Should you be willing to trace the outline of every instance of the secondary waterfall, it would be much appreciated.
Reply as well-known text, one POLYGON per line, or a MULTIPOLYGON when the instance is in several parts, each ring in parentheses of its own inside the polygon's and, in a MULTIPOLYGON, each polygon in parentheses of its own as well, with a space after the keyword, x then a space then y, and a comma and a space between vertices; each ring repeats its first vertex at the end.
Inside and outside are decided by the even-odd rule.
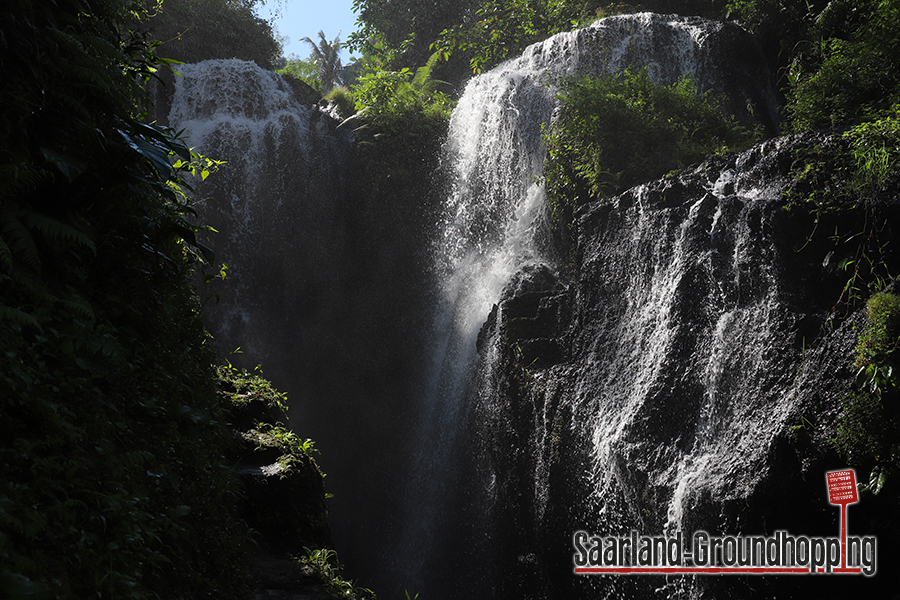
POLYGON ((179 80, 169 119, 199 151, 226 164, 198 188, 204 201, 199 208, 203 219, 219 231, 209 242, 230 268, 228 283, 215 290, 220 299, 206 307, 214 336, 220 340, 220 350, 231 351, 239 346, 255 361, 279 370, 286 352, 288 356, 314 356, 327 315, 327 307, 334 302, 335 274, 321 265, 341 261, 347 244, 340 225, 342 184, 349 159, 349 137, 329 130, 327 117, 299 103, 284 79, 249 62, 217 60, 179 66, 183 78, 179 80))

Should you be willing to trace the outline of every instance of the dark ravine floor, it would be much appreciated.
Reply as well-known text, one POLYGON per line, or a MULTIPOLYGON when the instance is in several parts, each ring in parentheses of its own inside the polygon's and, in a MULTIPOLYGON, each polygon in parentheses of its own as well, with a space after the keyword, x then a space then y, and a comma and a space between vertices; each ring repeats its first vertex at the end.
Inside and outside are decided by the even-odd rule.
POLYGON ((275 557, 270 555, 259 553, 254 556, 253 574, 255 581, 253 600, 328 600, 332 597, 316 575, 308 568, 293 560, 275 557))

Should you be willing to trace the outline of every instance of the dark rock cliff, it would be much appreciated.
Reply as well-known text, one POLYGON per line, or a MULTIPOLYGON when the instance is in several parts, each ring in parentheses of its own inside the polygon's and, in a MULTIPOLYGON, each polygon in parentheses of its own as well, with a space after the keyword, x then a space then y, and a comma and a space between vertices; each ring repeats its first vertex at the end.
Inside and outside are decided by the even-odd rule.
MULTIPOLYGON (((546 267, 524 269, 514 278, 479 336, 483 365, 477 398, 471 402, 469 430, 478 443, 480 460, 470 468, 483 480, 493 478, 494 494, 481 509, 495 514, 498 559, 490 576, 502 580, 501 598, 540 588, 550 598, 591 597, 600 590, 614 590, 618 596, 657 594, 668 597, 750 597, 754 590, 779 597, 800 597, 815 590, 886 589, 885 574, 871 578, 711 577, 623 577, 616 580, 572 576, 572 532, 582 529, 602 535, 706 530, 714 535, 771 534, 780 529, 807 535, 837 536, 838 510, 827 503, 824 471, 845 467, 829 441, 851 382, 850 359, 862 317, 858 311, 841 320, 834 319, 843 281, 825 259, 831 243, 821 235, 801 249, 814 226, 810 218, 789 213, 781 208, 796 150, 819 142, 813 134, 774 139, 738 155, 713 157, 700 166, 585 207, 578 218, 572 270, 559 276, 546 267)), ((885 527, 893 499, 867 497, 850 512, 856 534, 897 535, 885 527)), ((897 545, 882 542, 878 563, 887 565, 897 545)))

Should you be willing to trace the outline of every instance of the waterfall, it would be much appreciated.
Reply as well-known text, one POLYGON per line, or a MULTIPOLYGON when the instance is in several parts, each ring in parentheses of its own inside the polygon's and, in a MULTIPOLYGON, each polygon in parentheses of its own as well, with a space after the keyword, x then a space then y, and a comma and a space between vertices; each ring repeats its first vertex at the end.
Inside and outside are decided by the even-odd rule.
MULTIPOLYGON (((833 297, 821 265, 794 251, 805 226, 779 208, 793 151, 811 140, 780 138, 738 155, 712 158, 705 164, 583 208, 576 217, 572 263, 561 269, 546 220, 542 136, 557 107, 553 78, 578 71, 598 74, 645 66, 653 79, 666 84, 690 72, 700 89, 726 95, 728 109, 742 119, 757 118, 773 129, 778 114, 764 64, 748 32, 733 24, 647 13, 606 18, 585 29, 556 35, 468 83, 452 116, 440 172, 445 187, 430 248, 429 282, 416 282, 420 242, 409 207, 385 207, 353 187, 352 139, 322 110, 298 103, 284 79, 242 61, 211 61, 182 67, 169 119, 199 151, 228 163, 197 190, 207 200, 198 212, 221 232, 210 243, 231 269, 224 286, 210 290, 206 316, 221 351, 242 347, 245 366, 259 364, 291 401, 291 425, 321 448, 337 549, 356 581, 386 597, 403 597, 403 589, 431 600, 448 598, 745 597, 738 578, 597 578, 573 576, 571 535, 579 528, 610 536, 634 529, 654 534, 699 529, 734 534, 826 523, 819 488, 819 458, 802 457, 784 432, 830 399, 853 336, 839 331, 827 337, 833 347, 804 352, 805 342, 816 338, 833 297), (792 506, 782 495, 816 499, 792 506)), ((753 584, 769 593, 786 584, 762 578, 753 584)))
POLYGON ((198 209, 201 221, 212 224, 219 232, 209 240, 218 258, 230 266, 226 284, 213 289, 219 301, 206 303, 207 320, 221 352, 229 352, 241 346, 249 368, 259 363, 278 371, 290 357, 314 356, 321 340, 328 337, 321 329, 330 318, 327 307, 337 300, 336 279, 346 246, 341 224, 342 183, 349 163, 350 134, 336 132, 327 115, 299 102, 285 79, 250 62, 235 60, 214 60, 182 65, 168 119, 197 151, 225 163, 219 172, 197 186, 202 201, 198 209), (328 264, 336 265, 333 272, 321 267, 328 264))
POLYGON ((168 119, 173 128, 182 129, 190 147, 226 164, 204 181, 193 182, 200 199, 197 221, 217 228, 207 243, 229 267, 225 281, 199 287, 205 301, 203 316, 221 359, 251 370, 261 364, 264 376, 288 397, 290 420, 285 425, 316 442, 317 461, 324 473, 334 542, 349 577, 377 590, 398 580, 391 576, 395 524, 408 436, 410 406, 418 393, 423 292, 420 262, 422 230, 420 214, 431 214, 422 194, 411 207, 373 196, 356 166, 353 136, 325 109, 301 103, 289 80, 243 60, 214 60, 180 66, 168 119), (243 353, 228 356, 238 346, 243 353))
MULTIPOLYGON (((433 353, 417 431, 420 448, 408 497, 404 578, 412 585, 426 586, 426 597, 511 597, 511 589, 498 583, 504 570, 527 575, 512 589, 519 595, 540 570, 543 551, 520 544, 529 535, 508 531, 517 527, 540 536, 543 524, 527 523, 532 512, 538 522, 545 519, 550 492, 538 490, 530 501, 523 497, 550 463, 544 453, 528 447, 546 448, 553 437, 551 415, 531 414, 523 421, 502 384, 512 363, 502 358, 503 333, 492 325, 516 317, 514 305, 500 301, 514 294, 558 294, 562 288, 548 246, 543 169, 542 129, 551 123, 556 106, 555 77, 576 72, 614 73, 628 66, 647 67, 652 79, 665 84, 691 73, 701 90, 711 89, 727 95, 736 115, 746 118, 749 105, 758 116, 774 116, 771 88, 752 43, 741 29, 703 19, 643 14, 606 18, 585 29, 557 35, 469 82, 452 116, 443 169, 449 185, 435 249, 436 307, 433 328, 433 353), (535 454, 531 472, 522 466, 535 454)), ((659 367, 671 357, 665 350, 677 333, 667 322, 662 306, 673 296, 690 259, 667 252, 657 257, 651 284, 634 279, 636 296, 628 301, 635 313, 622 327, 620 343, 635 362, 640 357, 659 367)), ((609 419, 592 410, 592 465, 583 473, 597 483, 592 492, 603 497, 609 465, 616 462, 615 446, 633 408, 624 407, 609 419)), ((715 412, 718 361, 710 355, 705 376, 710 383, 707 412, 715 412)), ((632 229, 635 238, 652 244, 659 223, 646 223, 646 230, 632 229)), ((739 324, 737 313, 722 317, 718 326, 723 337, 739 324)), ((654 385, 651 377, 640 377, 631 383, 639 389, 654 385)), ((688 238, 688 222, 669 225, 688 238)), ((698 200, 690 213, 696 219, 704 203, 698 200)), ((530 593, 546 593, 546 580, 530 593)), ((572 392, 583 399, 589 392, 577 387, 572 392)), ((639 260, 636 256, 620 256, 622 263, 639 260)), ((680 465, 689 481, 690 464, 680 465)), ((630 367, 617 362, 611 372, 630 367)), ((679 520, 678 509, 672 508, 672 520, 679 520)))

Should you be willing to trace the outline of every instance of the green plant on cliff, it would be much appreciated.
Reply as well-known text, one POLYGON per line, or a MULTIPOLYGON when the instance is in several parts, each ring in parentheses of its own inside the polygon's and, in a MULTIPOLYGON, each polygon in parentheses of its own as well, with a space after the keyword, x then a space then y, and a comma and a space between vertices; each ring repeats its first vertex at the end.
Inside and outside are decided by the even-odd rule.
POLYGON ((340 574, 341 568, 336 551, 329 549, 312 549, 304 547, 305 555, 298 559, 300 563, 320 579, 330 597, 337 599, 362 600, 376 600, 376 594, 368 588, 359 588, 352 582, 344 579, 340 574))
POLYGON ((833 241, 831 261, 837 264, 846 272, 845 281, 839 300, 851 307, 888 285, 896 276, 897 253, 892 222, 886 210, 895 199, 900 178, 900 106, 896 105, 892 112, 877 120, 862 123, 851 128, 843 134, 827 138, 821 143, 798 154, 793 183, 785 197, 787 210, 812 213, 816 226, 810 237, 827 233, 833 241))
POLYGON ((601 3, 581 0, 568 1, 562 0, 483 0, 476 3, 476 9, 465 12, 459 22, 448 24, 432 45, 432 49, 439 51, 446 61, 455 52, 467 57, 472 71, 478 73, 518 54, 528 45, 542 40, 556 33, 570 29, 577 23, 596 15, 595 9, 601 3))
POLYGON ((246 528, 237 517, 238 486, 233 472, 223 465, 222 449, 230 442, 211 368, 212 354, 191 287, 194 266, 208 250, 197 243, 186 171, 206 168, 173 133, 143 122, 140 107, 147 103, 141 88, 160 64, 136 19, 144 14, 142 2, 125 0, 8 1, 0 11, 4 51, 0 55, 4 83, 0 91, 0 460, 0 597, 131 598, 189 597, 207 593, 223 598, 240 597, 247 589, 246 528))
POLYGON ((442 83, 431 78, 432 70, 438 60, 438 55, 433 55, 427 64, 413 72, 405 68, 399 71, 373 70, 361 76, 353 89, 357 113, 344 124, 354 130, 358 141, 357 148, 369 190, 376 197, 401 197, 407 195, 421 197, 423 189, 429 188, 429 178, 437 164, 439 149, 446 133, 453 104, 449 97, 439 89, 442 83))
POLYGON ((658 178, 673 170, 700 161, 709 154, 731 149, 744 149, 758 139, 758 132, 745 129, 721 112, 713 95, 699 93, 691 79, 685 76, 671 85, 659 85, 652 82, 646 69, 628 69, 621 73, 599 77, 579 75, 563 78, 558 82, 561 107, 558 119, 545 134, 548 157, 545 170, 549 199, 557 218, 566 223, 575 207, 595 199, 611 196, 640 183, 658 178))
POLYGON ((275 389, 269 380, 265 379, 260 366, 256 366, 252 372, 235 367, 230 361, 225 365, 219 365, 216 370, 220 395, 235 407, 243 407, 253 401, 259 401, 268 406, 277 417, 270 418, 273 424, 282 420, 287 410, 287 398, 286 394, 275 389))
POLYGON ((857 370, 857 390, 846 400, 844 413, 838 424, 836 446, 851 465, 870 470, 868 489, 877 494, 889 479, 893 479, 900 470, 900 352, 900 296, 890 293, 880 293, 871 297, 867 304, 867 322, 856 347, 854 365, 857 370))
POLYGON ((896 0, 833 0, 817 15, 811 27, 807 42, 798 46, 800 51, 795 54, 789 72, 790 89, 787 111, 792 127, 795 131, 855 124, 878 119, 894 110, 900 88, 900 65, 896 59, 900 51, 900 3, 896 0))

